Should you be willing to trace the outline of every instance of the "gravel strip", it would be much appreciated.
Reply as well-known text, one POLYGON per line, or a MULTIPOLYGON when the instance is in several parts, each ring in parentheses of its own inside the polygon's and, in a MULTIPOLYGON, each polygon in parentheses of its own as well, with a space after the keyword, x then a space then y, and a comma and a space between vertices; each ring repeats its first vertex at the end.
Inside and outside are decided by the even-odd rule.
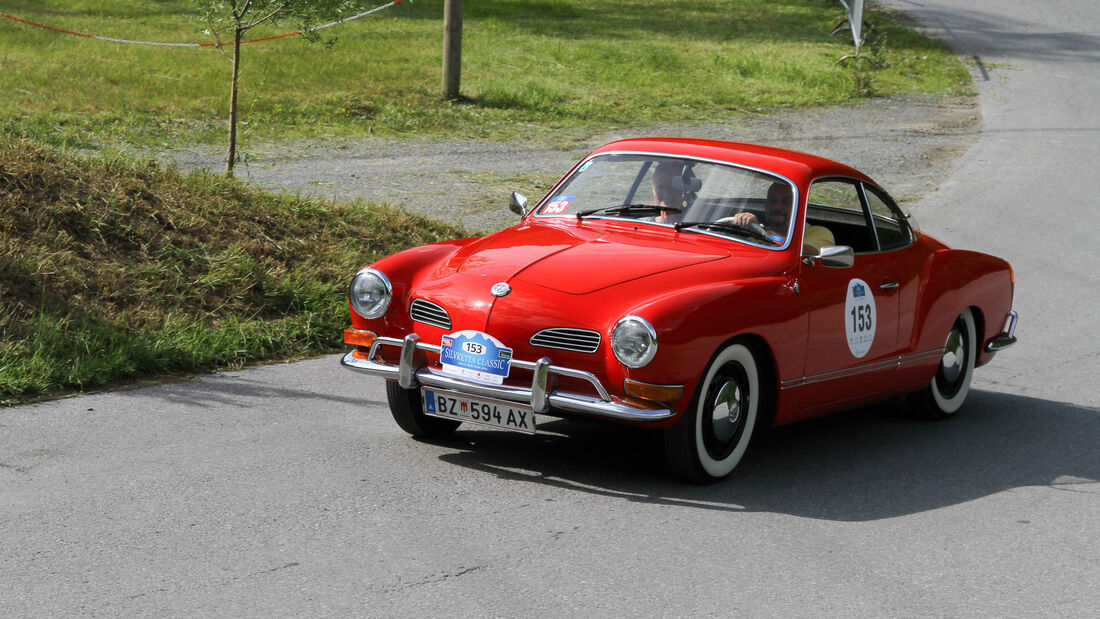
MULTIPOLYGON (((605 142, 624 137, 668 135, 724 139, 772 145, 813 153, 847 163, 873 176, 901 203, 910 205, 934 190, 950 173, 957 158, 974 143, 980 127, 980 112, 975 99, 908 97, 881 98, 856 105, 783 111, 714 123, 660 125, 631 130, 612 128, 579 144, 575 141, 557 148, 514 142, 504 143, 479 140, 365 139, 330 142, 308 141, 283 144, 245 145, 246 159, 237 166, 236 175, 267 189, 337 200, 361 199, 384 202, 484 232, 514 224, 517 218, 506 209, 511 188, 537 199, 583 155, 605 142)), ((223 155, 212 148, 206 151, 165 151, 158 156, 182 167, 221 170, 223 155)))

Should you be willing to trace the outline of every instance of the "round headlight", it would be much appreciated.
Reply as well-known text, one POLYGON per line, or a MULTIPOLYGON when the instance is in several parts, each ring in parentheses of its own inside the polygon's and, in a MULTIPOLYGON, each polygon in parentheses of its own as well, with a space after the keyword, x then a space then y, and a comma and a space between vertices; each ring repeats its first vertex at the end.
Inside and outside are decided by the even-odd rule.
POLYGON ((382 272, 372 268, 366 268, 359 271, 352 281, 349 290, 349 297, 351 305, 355 312, 365 318, 372 319, 378 318, 385 314, 389 306, 392 294, 392 287, 390 281, 382 272))
POLYGON ((652 361, 657 351, 657 340, 656 331, 649 322, 639 316, 627 316, 618 321, 611 334, 611 347, 617 359, 626 366, 632 368, 640 368, 652 361))

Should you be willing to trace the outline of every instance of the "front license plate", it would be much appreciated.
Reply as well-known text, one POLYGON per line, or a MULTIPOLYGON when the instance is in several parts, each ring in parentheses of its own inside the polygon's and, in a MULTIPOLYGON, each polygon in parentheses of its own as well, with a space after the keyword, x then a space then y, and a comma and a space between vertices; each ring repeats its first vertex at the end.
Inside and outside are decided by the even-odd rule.
POLYGON ((532 434, 536 432, 533 410, 502 401, 467 397, 453 392, 439 392, 426 388, 422 390, 423 411, 426 415, 480 424, 498 428, 532 434))

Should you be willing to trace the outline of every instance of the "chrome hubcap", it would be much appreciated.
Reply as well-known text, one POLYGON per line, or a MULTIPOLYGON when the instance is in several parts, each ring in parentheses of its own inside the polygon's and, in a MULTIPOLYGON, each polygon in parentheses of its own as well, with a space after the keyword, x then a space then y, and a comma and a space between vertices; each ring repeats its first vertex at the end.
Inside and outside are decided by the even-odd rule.
POLYGON ((712 425, 715 437, 722 441, 726 441, 733 437, 737 430, 742 414, 741 386, 735 380, 728 380, 719 389, 712 403, 712 425))
POLYGON ((950 332, 945 346, 944 353, 941 363, 941 370, 943 378, 950 383, 954 383, 959 377, 962 371, 966 356, 966 350, 965 339, 959 329, 955 328, 950 332))

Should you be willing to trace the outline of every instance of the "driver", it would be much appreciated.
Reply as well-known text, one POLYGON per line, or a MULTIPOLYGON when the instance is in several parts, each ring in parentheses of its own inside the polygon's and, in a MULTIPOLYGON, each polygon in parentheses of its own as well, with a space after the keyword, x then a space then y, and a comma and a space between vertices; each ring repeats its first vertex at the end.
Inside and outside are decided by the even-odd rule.
MULTIPOLYGON (((776 181, 768 187, 763 226, 769 238, 777 244, 782 244, 786 239, 790 217, 793 210, 793 192, 788 184, 776 181)), ((828 228, 807 224, 803 241, 803 255, 817 254, 820 248, 835 244, 834 236, 828 228)), ((754 213, 746 211, 732 217, 733 224, 746 228, 761 223, 754 213)))

